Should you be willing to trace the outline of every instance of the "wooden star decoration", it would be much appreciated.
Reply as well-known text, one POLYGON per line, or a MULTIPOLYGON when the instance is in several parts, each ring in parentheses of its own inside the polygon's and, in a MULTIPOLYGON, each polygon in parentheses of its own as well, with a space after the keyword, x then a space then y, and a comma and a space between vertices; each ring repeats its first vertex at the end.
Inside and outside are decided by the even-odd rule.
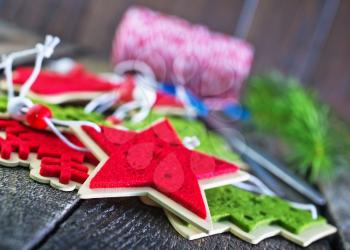
MULTIPOLYGON (((230 232, 240 238, 254 245, 267 238, 279 235, 301 246, 307 246, 313 242, 336 232, 336 228, 328 223, 323 217, 319 216, 314 220, 309 211, 294 208, 291 204, 277 197, 273 197, 264 195, 257 195, 229 185, 227 186, 206 190, 206 194, 212 218, 214 222, 212 230, 208 233, 204 232, 196 227, 183 221, 173 214, 165 211, 167 217, 174 228, 183 236, 191 240, 209 236, 226 232, 230 232)), ((147 205, 155 205, 144 199, 143 199, 147 205)))
POLYGON ((79 190, 80 198, 120 197, 133 196, 147 196, 160 205, 183 219, 197 226, 205 231, 209 231, 212 226, 210 215, 204 192, 205 188, 211 188, 238 181, 243 181, 249 178, 249 175, 239 170, 237 166, 219 159, 194 151, 190 150, 183 146, 175 131, 168 120, 163 120, 140 132, 133 132, 106 127, 102 127, 102 132, 98 132, 90 127, 81 126, 73 127, 75 133, 86 147, 90 149, 100 163, 79 190))

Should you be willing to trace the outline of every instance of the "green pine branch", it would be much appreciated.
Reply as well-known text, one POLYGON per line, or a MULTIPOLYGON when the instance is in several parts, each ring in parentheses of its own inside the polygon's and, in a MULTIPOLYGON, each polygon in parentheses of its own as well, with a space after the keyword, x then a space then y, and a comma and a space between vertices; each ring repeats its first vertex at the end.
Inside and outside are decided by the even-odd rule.
POLYGON ((305 89, 295 78, 288 78, 278 73, 272 73, 267 75, 254 76, 250 80, 244 102, 247 107, 252 113, 252 122, 262 131, 276 135, 282 139, 288 146, 291 154, 287 162, 292 164, 301 175, 308 176, 311 181, 315 181, 319 178, 331 176, 339 162, 343 160, 343 156, 339 149, 339 140, 333 131, 329 108, 325 105, 318 101, 315 95, 312 91, 305 89))

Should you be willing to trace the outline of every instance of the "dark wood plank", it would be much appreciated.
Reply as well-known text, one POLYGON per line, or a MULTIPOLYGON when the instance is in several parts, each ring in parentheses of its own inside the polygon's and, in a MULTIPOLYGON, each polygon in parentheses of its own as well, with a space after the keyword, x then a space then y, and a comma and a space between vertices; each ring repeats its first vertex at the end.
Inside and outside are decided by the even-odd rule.
POLYGON ((309 45, 308 54, 306 58, 301 64, 300 68, 301 72, 300 73, 300 77, 304 84, 308 84, 310 78, 319 59, 325 44, 330 33, 330 31, 334 23, 334 20, 338 12, 339 7, 340 3, 340 0, 326 0, 321 12, 319 20, 312 37, 309 45))
MULTIPOLYGON (((244 242, 227 233, 213 236, 202 239, 191 241, 182 238, 171 226, 160 208, 155 208, 144 205, 136 198, 112 198, 110 199, 96 199, 84 201, 80 207, 60 226, 56 233, 43 244, 40 249, 133 249, 243 249, 303 249, 279 237, 268 239, 255 246, 244 242)), ((324 240, 311 245, 308 249, 330 249, 326 241, 324 240)))
POLYGON ((90 2, 81 18, 82 18, 80 23, 79 30, 76 30, 77 34, 76 42, 89 49, 92 51, 98 52, 106 56, 108 55, 110 51, 115 30, 123 12, 124 12, 127 6, 125 4, 126 0, 107 0, 102 3, 98 1, 92 1, 90 2))
POLYGON ((223 0, 219 1, 209 1, 209 2, 204 13, 202 13, 202 18, 205 18, 203 23, 213 30, 223 32, 231 35, 234 33, 236 25, 238 22, 243 5, 244 1, 238 0, 223 0))
POLYGON ((77 0, 73 1, 69 0, 61 0, 56 8, 52 12, 49 19, 48 19, 44 29, 42 32, 57 35, 66 42, 73 42, 75 37, 77 37, 76 33, 79 31, 80 25, 84 25, 84 23, 81 23, 81 18, 84 14, 84 12, 88 5, 89 1, 85 0, 77 0))
POLYGON ((58 1, 56 0, 34 0, 32 1, 24 1, 22 5, 20 7, 13 22, 17 24, 19 27, 31 30, 32 31, 40 32, 41 30, 40 29, 45 21, 45 17, 51 6, 49 5, 54 1, 58 1))
POLYGON ((259 2, 254 20, 251 29, 248 34, 247 39, 255 45, 256 52, 255 61, 253 67, 253 73, 267 71, 273 69, 277 69, 289 74, 299 75, 301 63, 307 56, 309 45, 311 38, 316 26, 325 1, 314 0, 306 1, 288 1, 268 0, 259 2))
POLYGON ((334 222, 338 229, 338 233, 340 237, 341 242, 337 243, 345 249, 350 249, 350 212, 349 208, 350 200, 350 175, 347 170, 339 174, 336 179, 329 183, 322 184, 321 189, 325 196, 328 201, 328 208, 330 217, 334 220, 334 222))
POLYGON ((23 168, 10 168, 0 167, 0 233, 1 237, 0 244, 0 249, 29 249, 36 245, 44 239, 64 218, 74 207, 78 201, 76 194, 59 191, 46 185, 37 183, 30 179, 28 170, 23 168))
POLYGON ((321 56, 311 79, 311 86, 319 92, 322 99, 330 104, 338 114, 348 121, 350 121, 350 109, 348 108, 350 93, 350 74, 349 67, 350 45, 349 41, 350 39, 350 33, 348 32, 348 28, 350 21, 350 17, 349 13, 350 9, 350 2, 345 0, 340 2, 340 4, 330 35, 324 48, 323 48, 321 56))
POLYGON ((259 1, 257 0, 246 0, 242 6, 242 7, 241 11, 239 15, 239 19, 237 20, 237 24, 234 32, 235 36, 245 39, 246 38, 251 26, 254 19, 256 10, 259 3, 259 1))
POLYGON ((13 21, 16 17, 16 15, 24 2, 24 0, 3 0, 0 10, 0 19, 9 21, 13 21))

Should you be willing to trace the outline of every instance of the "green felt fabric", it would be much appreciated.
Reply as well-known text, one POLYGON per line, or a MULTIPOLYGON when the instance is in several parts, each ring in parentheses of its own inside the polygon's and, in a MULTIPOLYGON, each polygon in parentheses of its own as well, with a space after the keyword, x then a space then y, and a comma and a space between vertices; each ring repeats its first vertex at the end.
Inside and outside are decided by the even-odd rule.
POLYGON ((211 189, 205 191, 210 211, 213 221, 217 221, 228 220, 238 226, 245 231, 249 232, 255 229, 258 225, 265 224, 271 224, 278 225, 291 232, 296 234, 300 233, 309 226, 319 223, 325 223, 326 221, 323 217, 319 216, 316 220, 313 220, 309 211, 297 209, 293 207, 286 201, 280 198, 263 195, 258 195, 229 185, 222 187, 211 189))
POLYGON ((85 113, 83 108, 79 107, 67 106, 60 106, 48 104, 44 104, 47 106, 52 110, 53 114, 53 116, 57 119, 63 120, 84 121, 89 121, 97 124, 104 125, 112 125, 108 122, 107 122, 104 116, 98 113, 93 112, 91 113, 85 113))
MULTIPOLYGON (((168 118, 176 130, 178 134, 182 139, 187 136, 195 136, 200 140, 200 144, 195 150, 212 155, 224 160, 232 162, 235 161, 236 163, 240 159, 238 154, 234 153, 226 142, 221 136, 216 133, 209 131, 201 121, 179 117, 172 116, 168 118)), ((143 121, 136 124, 126 121, 122 125, 132 130, 139 130, 147 127, 154 122, 164 117, 164 115, 160 115, 152 111, 147 118, 143 121)))
POLYGON ((0 95, 0 113, 5 113, 7 109, 7 97, 3 95, 0 95))

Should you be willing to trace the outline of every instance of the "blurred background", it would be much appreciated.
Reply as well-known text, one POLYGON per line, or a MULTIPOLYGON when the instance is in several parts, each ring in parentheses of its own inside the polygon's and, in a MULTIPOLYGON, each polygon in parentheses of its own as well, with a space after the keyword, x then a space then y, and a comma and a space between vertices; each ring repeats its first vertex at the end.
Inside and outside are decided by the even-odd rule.
POLYGON ((94 1, 90 0, 0 0, 0 16, 2 28, 0 32, 1 46, 5 47, 6 36, 17 37, 6 46, 19 47, 24 43, 33 44, 28 37, 23 39, 24 31, 14 35, 14 32, 5 32, 5 26, 14 25, 40 35, 49 34, 57 35, 67 44, 77 45, 84 50, 99 57, 110 59, 112 40, 117 25, 126 9, 131 5, 140 4, 165 13, 177 15, 195 23, 201 23, 207 25, 211 29, 246 39, 255 47, 255 55, 252 72, 254 74, 276 69, 298 78, 306 85, 316 90, 320 95, 321 99, 330 105, 340 117, 348 121, 350 120, 350 110, 347 105, 350 98, 350 72, 348 68, 348 59, 350 55, 350 48, 348 26, 350 22, 350 2, 345 0, 314 0, 304 1, 300 0, 290 1, 268 0, 263 1, 251 0, 197 0, 187 1, 141 0, 137 1, 115 0, 94 1))
MULTIPOLYGON (((350 73, 349 68, 350 44, 350 0, 291 0, 287 1, 273 0, 179 0, 175 1, 155 0, 0 0, 0 54, 6 54, 12 51, 30 48, 47 34, 58 35, 63 43, 54 51, 57 58, 65 56, 71 57, 86 68, 95 72, 104 71, 112 71, 112 46, 116 31, 124 14, 130 6, 141 5, 165 14, 178 16, 196 24, 202 24, 213 30, 248 41, 254 49, 254 57, 249 77, 244 76, 238 85, 245 80, 241 97, 243 108, 238 104, 238 111, 247 115, 246 119, 221 120, 230 130, 231 134, 227 135, 219 131, 229 140, 238 135, 231 132, 235 129, 242 133, 249 144, 263 151, 256 151, 264 157, 267 152, 266 161, 273 164, 277 160, 286 165, 286 169, 294 171, 297 175, 292 178, 308 181, 307 185, 321 192, 327 202, 327 206, 321 208, 321 212, 332 223, 338 227, 339 232, 335 238, 319 243, 326 249, 350 248, 350 173, 350 157, 348 153, 350 146, 350 108, 350 73), (338 174, 329 182, 320 177, 330 177, 332 172, 338 174), (270 74, 270 72, 282 72, 283 74, 270 74), (271 161, 267 156, 274 156, 271 161)), ((299 194, 295 195, 291 191, 295 186, 289 184, 288 188, 273 176, 261 172, 261 166, 252 160, 248 154, 242 154, 248 165, 256 166, 249 169, 265 176, 264 183, 273 185, 276 190, 286 190, 286 196, 299 200, 299 194)), ((217 90, 220 82, 212 82, 213 89, 208 87, 209 91, 217 90)), ((152 27, 143 27, 146 33, 151 33, 156 29, 152 27)), ((225 53, 226 57, 235 61, 231 54, 225 53)), ((209 117, 204 117, 206 122, 211 126, 209 117)), ((129 45, 129 39, 123 39, 124 44, 129 45)), ((241 47, 237 46, 238 54, 242 52, 241 47)), ((212 60, 223 61, 221 56, 212 60)), ((133 25, 140 28, 134 19, 133 25)), ((245 67, 235 65, 240 70, 245 67)), ((171 50, 167 45, 164 50, 171 50)), ((154 40, 162 40, 149 36, 154 40)), ((214 129, 220 127, 213 124, 214 129)))

